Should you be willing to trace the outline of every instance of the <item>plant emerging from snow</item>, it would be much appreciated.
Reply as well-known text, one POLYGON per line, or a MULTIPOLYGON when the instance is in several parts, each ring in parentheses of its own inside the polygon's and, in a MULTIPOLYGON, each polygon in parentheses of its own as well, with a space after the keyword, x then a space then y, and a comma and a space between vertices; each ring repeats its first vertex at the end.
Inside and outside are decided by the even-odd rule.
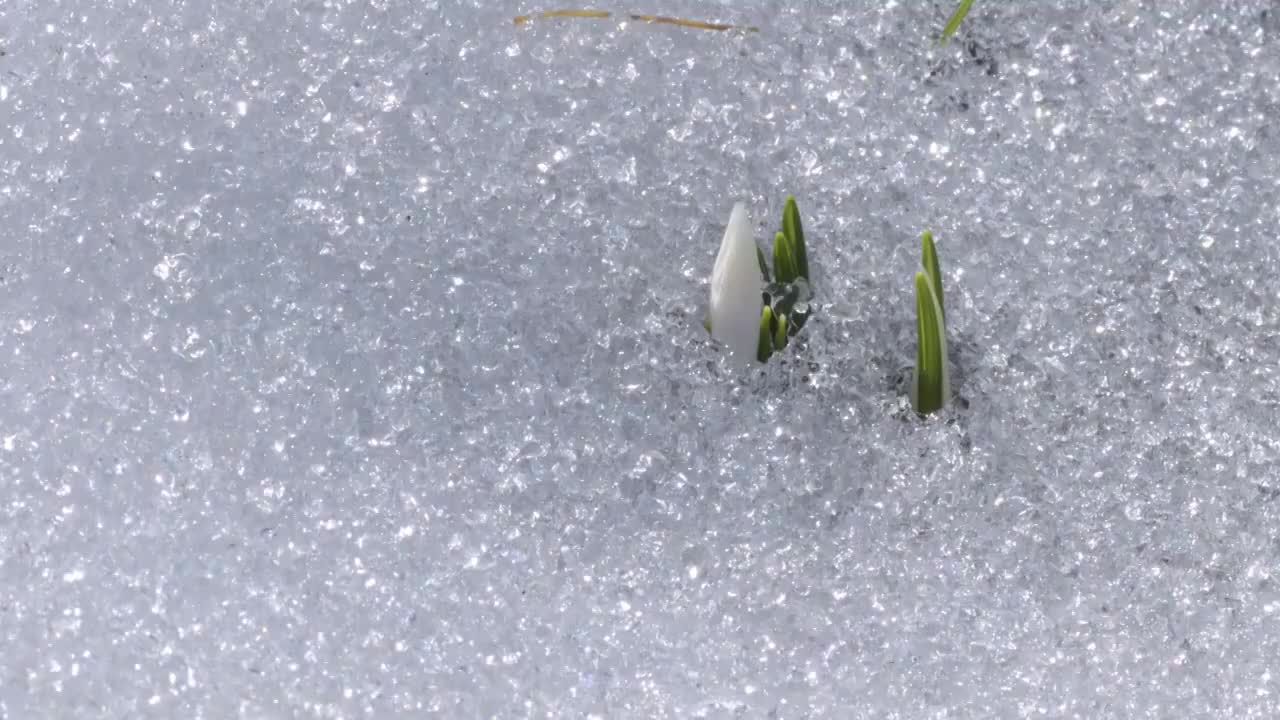
POLYGON ((942 284, 936 249, 931 232, 925 231, 922 235, 922 270, 916 272, 914 277, 915 299, 917 318, 917 359, 910 393, 913 406, 918 413, 927 414, 944 408, 950 397, 950 381, 942 284))
MULTIPOLYGON (((788 345, 788 340, 803 326, 809 315, 809 263, 803 229, 794 197, 786 198, 781 229, 775 235, 772 251, 772 268, 754 238, 749 213, 742 202, 734 205, 712 271, 710 282, 710 311, 704 326, 738 363, 749 364, 752 359, 763 362, 788 345)), ((930 414, 946 407, 951 395, 942 276, 932 232, 926 231, 921 235, 922 253, 921 268, 914 275, 914 286, 917 332, 917 351, 909 391, 912 407, 920 414, 930 414)))
POLYGON ((772 250, 773 267, 771 272, 764 253, 755 243, 749 213, 741 202, 734 206, 712 271, 710 293, 710 311, 706 326, 713 337, 724 345, 734 357, 747 362, 753 357, 763 363, 775 352, 783 349, 808 318, 809 288, 809 264, 802 226, 794 197, 788 197, 784 207, 781 230, 776 233, 772 250))
POLYGON ((731 356, 743 363, 755 355, 758 347, 762 300, 761 290, 763 283, 758 263, 758 250, 752 234, 750 217, 743 203, 736 203, 733 209, 713 267, 710 283, 710 304, 708 327, 713 337, 725 346, 731 356))
POLYGON ((969 12, 974 0, 961 0, 958 5, 949 18, 942 31, 939 38, 940 43, 945 44, 958 29, 960 25, 969 12))

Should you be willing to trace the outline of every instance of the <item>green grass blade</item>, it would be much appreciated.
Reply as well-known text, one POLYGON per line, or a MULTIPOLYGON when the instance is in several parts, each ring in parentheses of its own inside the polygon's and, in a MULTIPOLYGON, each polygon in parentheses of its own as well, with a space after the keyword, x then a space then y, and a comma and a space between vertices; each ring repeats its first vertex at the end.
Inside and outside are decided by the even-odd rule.
POLYGON ((809 266, 803 229, 797 205, 794 196, 788 196, 785 202, 782 225, 782 231, 789 241, 797 275, 809 281, 809 266))
POLYGON ((776 233, 773 247, 774 273, 777 282, 784 284, 793 282, 798 275, 790 242, 783 232, 776 233))
POLYGON ((763 305, 760 323, 760 332, 757 353, 757 359, 761 362, 767 362, 773 351, 773 332, 772 334, 773 315, 770 306, 763 305))
POLYGON ((917 318, 918 347, 912 400, 917 412, 925 414, 942 409, 946 402, 947 386, 945 331, 940 308, 929 279, 924 272, 917 272, 914 278, 917 318))
POLYGON ((973 0, 962 0, 956 8, 948 20, 941 33, 939 40, 940 44, 945 44, 958 29, 960 25, 968 13, 973 3, 973 0))
POLYGON ((922 235, 922 265, 930 280, 944 321, 945 321, 945 306, 942 279, 936 249, 931 232, 927 230, 922 235))
POLYGON ((773 346, 775 350, 784 349, 787 343, 788 323, 788 316, 784 314, 778 315, 773 338, 773 346))

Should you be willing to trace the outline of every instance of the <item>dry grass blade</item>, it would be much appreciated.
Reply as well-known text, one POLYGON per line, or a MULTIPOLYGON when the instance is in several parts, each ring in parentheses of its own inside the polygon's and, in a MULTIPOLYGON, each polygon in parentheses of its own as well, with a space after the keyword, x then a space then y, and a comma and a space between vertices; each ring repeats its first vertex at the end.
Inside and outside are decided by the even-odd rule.
MULTIPOLYGON (((657 24, 666 24, 695 29, 715 31, 724 31, 759 32, 759 28, 752 26, 744 26, 685 19, 666 16, 642 14, 627 14, 628 18, 635 21, 657 24)), ((563 9, 518 16, 512 19, 515 25, 527 24, 534 20, 565 18, 594 19, 606 19, 612 17, 613 12, 588 9, 563 9)))
POLYGON ((518 16, 512 19, 514 24, 525 24, 535 19, 576 18, 587 18, 600 19, 612 17, 612 12, 586 9, 584 10, 558 10, 548 11, 527 15, 518 16))
POLYGON ((690 20, 664 16, 631 14, 630 19, 651 23, 669 24, 697 29, 720 31, 738 30, 744 32, 759 32, 759 28, 754 26, 743 26, 690 20))

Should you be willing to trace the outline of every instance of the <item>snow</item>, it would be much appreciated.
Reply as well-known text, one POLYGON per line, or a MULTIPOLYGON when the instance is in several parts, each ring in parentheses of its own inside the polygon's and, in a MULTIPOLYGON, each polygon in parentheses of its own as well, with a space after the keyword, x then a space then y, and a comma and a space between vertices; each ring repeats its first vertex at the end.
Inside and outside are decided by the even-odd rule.
POLYGON ((12 0, 0 11, 0 717, 140 718, 573 717, 581 718, 1278 717, 1280 649, 1280 396, 1277 262, 1280 18, 1268 1, 978 3, 951 44, 933 43, 951 3, 649 1, 624 10, 760 27, 760 33, 718 32, 614 18, 511 21, 541 5, 420 0, 183 3, 12 0), (796 342, 751 375, 735 374, 701 325, 726 209, 744 201, 761 239, 772 237, 787 193, 798 197, 814 274, 815 311, 796 342), (957 402, 929 420, 915 419, 897 381, 914 357, 913 278, 924 228, 939 241, 957 402))

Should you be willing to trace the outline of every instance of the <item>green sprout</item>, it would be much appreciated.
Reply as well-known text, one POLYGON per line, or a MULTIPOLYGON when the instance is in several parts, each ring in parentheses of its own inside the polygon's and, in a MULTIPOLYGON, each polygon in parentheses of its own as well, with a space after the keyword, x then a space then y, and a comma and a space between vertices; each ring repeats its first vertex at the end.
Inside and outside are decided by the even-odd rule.
POLYGON ((945 25, 940 35, 939 40, 940 44, 946 44, 949 39, 958 29, 960 25, 967 15, 972 5, 974 0, 961 0, 945 25))
POLYGON ((797 265, 791 251, 789 241, 782 232, 778 232, 775 236, 772 253, 774 274, 777 282, 784 284, 793 282, 799 275, 797 265))
POLYGON ((761 362, 767 361, 774 349, 774 328, 776 324, 776 320, 770 306, 765 304, 762 309, 757 354, 757 359, 761 362))
POLYGON ((788 196, 785 202, 780 232, 775 233, 771 256, 773 260, 772 274, 766 263, 764 251, 760 251, 758 257, 765 286, 757 360, 765 363, 772 354, 786 347, 789 337, 794 336, 803 326, 809 314, 807 307, 809 292, 809 264, 801 220, 794 196, 788 196))
POLYGON ((927 274, 937 298, 937 301, 942 318, 945 322, 945 313, 943 289, 940 268, 935 245, 930 231, 926 230, 922 235, 922 266, 927 274))
POLYGON ((785 202, 782 223, 782 233, 785 237, 789 245, 789 249, 795 261, 798 275, 809 280, 809 267, 803 231, 798 209, 794 196, 788 196, 785 202))
POLYGON ((931 232, 925 231, 922 235, 922 270, 915 273, 914 283, 917 318, 917 359, 911 391, 911 398, 914 409, 919 413, 926 414, 942 409, 947 403, 950 395, 946 332, 941 275, 936 251, 931 232))

